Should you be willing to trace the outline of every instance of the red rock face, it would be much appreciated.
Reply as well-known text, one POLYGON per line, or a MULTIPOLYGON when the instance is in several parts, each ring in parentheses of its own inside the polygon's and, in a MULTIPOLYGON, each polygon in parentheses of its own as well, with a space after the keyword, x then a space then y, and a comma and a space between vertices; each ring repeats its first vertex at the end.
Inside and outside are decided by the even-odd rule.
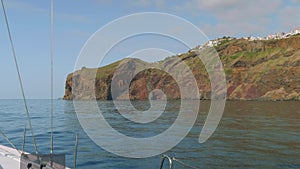
POLYGON ((144 78, 140 78, 131 83, 130 88, 130 99, 133 100, 141 100, 148 99, 148 94, 149 92, 147 88, 147 81, 146 77, 142 77, 144 78))
MULTIPOLYGON (((227 98, 241 100, 254 100, 258 99, 271 100, 300 100, 300 36, 280 40, 258 41, 236 40, 231 41, 216 47, 216 49, 222 61, 226 76, 227 84, 227 98)), ((67 76, 64 99, 68 100, 73 99, 91 99, 92 94, 98 99, 110 100, 111 99, 130 99, 134 100, 155 99, 178 99, 182 98, 179 87, 174 78, 167 73, 154 68, 148 68, 134 75, 134 71, 141 67, 146 66, 151 67, 152 63, 147 63, 138 59, 125 59, 102 68, 98 68, 96 77, 90 77, 90 71, 95 71, 95 69, 81 69, 67 76), (76 93, 72 90, 73 84, 78 87, 80 92, 76 93), (122 71, 116 71, 120 66, 122 71), (90 91, 92 85, 95 91, 90 91), (91 78, 95 79, 93 85, 91 78), (115 78, 116 82, 112 83, 115 78)), ((194 52, 191 51, 180 55, 168 58, 158 63, 162 67, 171 71, 175 74, 181 74, 184 78, 186 75, 185 71, 178 69, 178 65, 182 62, 188 65, 193 74, 198 86, 201 97, 198 99, 210 99, 211 91, 211 86, 208 74, 204 66, 201 61, 194 52)), ((183 84, 183 88, 189 88, 189 81, 183 84)))
POLYGON ((175 81, 171 76, 164 72, 159 70, 152 69, 148 69, 140 73, 131 81, 130 86, 130 99, 135 99, 142 100, 150 98, 151 99, 165 99, 164 96, 165 94, 167 98, 176 99, 180 98, 180 91, 175 81), (159 90, 163 92, 161 92, 157 91, 159 90), (151 96, 149 97, 150 92, 151 96))

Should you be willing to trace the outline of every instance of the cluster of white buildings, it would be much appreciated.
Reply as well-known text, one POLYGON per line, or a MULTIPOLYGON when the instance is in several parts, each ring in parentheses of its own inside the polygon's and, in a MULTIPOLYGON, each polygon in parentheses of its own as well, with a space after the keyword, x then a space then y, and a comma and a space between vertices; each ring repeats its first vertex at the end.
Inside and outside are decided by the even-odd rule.
POLYGON ((225 41, 229 41, 237 38, 229 37, 222 37, 224 38, 219 38, 212 40, 211 40, 207 42, 203 45, 200 45, 195 48, 200 49, 204 47, 213 47, 219 45, 223 42, 225 41))
POLYGON ((252 36, 248 37, 244 37, 241 39, 250 40, 248 41, 261 40, 267 40, 278 39, 282 39, 287 38, 294 35, 300 34, 300 28, 296 29, 288 33, 281 32, 274 34, 269 35, 266 37, 254 37, 252 36))
MULTIPOLYGON (((281 32, 274 34, 272 34, 266 37, 254 37, 252 36, 248 37, 244 37, 240 39, 250 40, 248 41, 261 40, 267 40, 278 39, 282 39, 287 38, 294 35, 300 34, 300 28, 298 28, 288 33, 281 32)), ((237 38, 229 37, 222 37, 224 38, 219 38, 212 40, 211 40, 206 43, 202 45, 198 45, 195 49, 201 49, 205 47, 214 47, 219 45, 223 43, 221 42, 229 41, 237 38)))

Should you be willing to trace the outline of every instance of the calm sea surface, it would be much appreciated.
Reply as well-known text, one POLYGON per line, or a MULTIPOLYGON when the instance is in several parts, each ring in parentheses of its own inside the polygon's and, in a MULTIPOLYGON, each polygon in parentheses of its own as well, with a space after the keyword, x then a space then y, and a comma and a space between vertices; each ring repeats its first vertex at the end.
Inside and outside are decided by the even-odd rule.
MULTIPOLYGON (((300 168, 300 102, 267 102, 245 101, 227 101, 225 111, 223 117, 217 129, 211 138, 206 142, 202 144, 198 144, 198 137, 210 105, 210 101, 203 101, 201 104, 197 121, 187 137, 175 147, 165 154, 171 155, 190 165, 201 169, 208 168, 206 169, 216 168, 220 169, 227 168, 267 168, 274 169, 291 168, 300 168)), ((66 162, 68 166, 73 168, 73 159, 75 139, 76 132, 79 136, 79 140, 77 168, 81 169, 97 169, 101 168, 114 169, 158 169, 160 161, 160 155, 144 159, 134 159, 119 157, 111 153, 107 152, 92 141, 82 129, 75 113, 72 101, 55 100, 54 115, 54 149, 55 153, 66 154, 66 162)), ((167 129, 174 121, 177 117, 180 103, 179 101, 172 101, 167 104, 166 111, 156 120, 148 125, 141 125, 130 122, 118 113, 112 101, 101 101, 97 103, 103 111, 103 114, 112 127, 116 129, 120 132, 132 137, 145 137, 157 135, 167 129)), ((26 123, 26 116, 22 100, 0 100, 0 128, 12 141, 21 150, 24 124, 26 123)), ((29 109, 39 152, 45 154, 49 153, 50 131, 49 110, 50 100, 28 100, 29 109)), ((29 129, 27 132, 25 151, 33 153, 34 151, 29 129)), ((88 117, 92 118, 98 114, 89 109, 89 101, 79 103, 84 107, 88 117)), ((138 110, 146 110, 150 107, 147 101, 132 102, 138 110)), ((0 138, 0 144, 9 145, 1 136, 0 138)), ((175 161, 173 168, 184 168, 175 161)))

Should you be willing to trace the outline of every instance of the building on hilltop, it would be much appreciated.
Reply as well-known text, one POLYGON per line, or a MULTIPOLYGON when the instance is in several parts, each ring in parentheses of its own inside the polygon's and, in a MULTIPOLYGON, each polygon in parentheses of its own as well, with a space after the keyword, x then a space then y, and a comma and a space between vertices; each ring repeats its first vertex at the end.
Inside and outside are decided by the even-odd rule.
POLYGON ((300 34, 300 27, 296 29, 291 32, 293 35, 298 34, 300 34))

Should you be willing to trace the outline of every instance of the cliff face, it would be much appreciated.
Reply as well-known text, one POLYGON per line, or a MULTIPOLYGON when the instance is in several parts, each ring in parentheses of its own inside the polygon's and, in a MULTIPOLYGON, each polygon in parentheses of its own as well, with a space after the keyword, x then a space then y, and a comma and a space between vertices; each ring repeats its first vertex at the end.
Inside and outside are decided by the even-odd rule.
MULTIPOLYGON (((188 96, 181 96, 178 81, 184 86, 181 90, 189 90, 189 83, 185 81, 189 76, 184 69, 180 69, 180 64, 186 64, 192 72, 196 80, 201 95, 199 99, 209 99, 211 92, 210 82, 206 70, 201 61, 197 56, 194 50, 188 52, 180 55, 167 58, 157 63, 147 63, 138 59, 125 59, 97 69, 92 69, 84 68, 68 75, 66 82, 64 99, 68 100, 73 99, 91 99, 93 95, 98 99, 146 99, 150 98, 155 99, 165 99, 163 98, 176 99, 182 98, 191 99, 197 99, 197 97, 188 98, 188 96), (162 68, 180 77, 176 81, 170 74, 157 68, 162 68), (140 71, 140 67, 149 67, 146 70, 140 71), (73 85, 76 85, 76 92, 72 91, 73 85), (95 90, 91 90, 94 86, 95 90)), ((219 45, 215 47, 223 64, 226 76, 227 84, 227 99, 252 100, 258 99, 267 100, 300 100, 300 37, 296 36, 285 39, 262 41, 251 41, 239 39, 229 40, 225 40, 219 45)))

